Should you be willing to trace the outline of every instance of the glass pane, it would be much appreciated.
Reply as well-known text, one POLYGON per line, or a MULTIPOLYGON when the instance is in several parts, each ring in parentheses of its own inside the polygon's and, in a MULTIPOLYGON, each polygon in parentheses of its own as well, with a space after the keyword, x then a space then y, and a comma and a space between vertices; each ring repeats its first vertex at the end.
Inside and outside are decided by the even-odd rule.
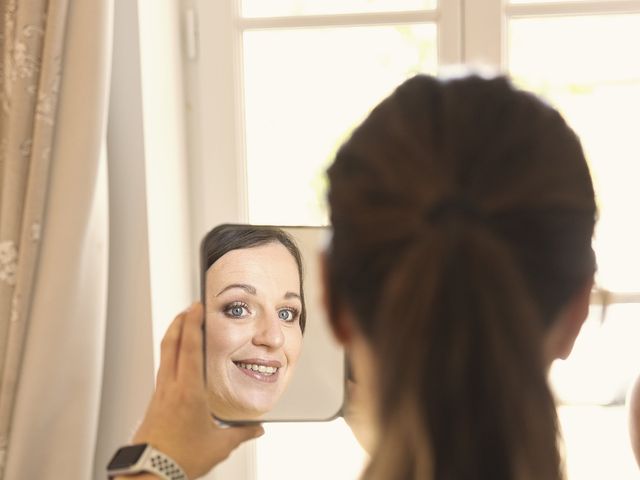
POLYGON ((341 418, 331 422, 321 423, 280 423, 264 424, 266 434, 257 440, 256 457, 256 480, 297 480, 358 479, 368 459, 366 452, 360 447, 347 424, 341 418))
POLYGON ((599 268, 597 281, 600 286, 613 291, 640 291, 640 216, 636 211, 640 203, 640 137, 637 132, 640 121, 640 55, 635 54, 635 46, 640 45, 640 15, 593 16, 516 19, 509 21, 509 67, 518 83, 541 94, 561 110, 581 138, 590 163, 598 196, 600 218, 594 244, 597 252, 599 268))
POLYGON ((246 141, 249 217, 251 222, 296 225, 328 224, 325 202, 326 185, 325 170, 338 148, 353 128, 377 102, 390 93, 402 80, 419 72, 434 72, 436 68, 436 26, 431 24, 396 26, 322 28, 251 31, 244 32, 244 54, 246 141))
POLYGON ((598 480, 606 478, 625 480, 638 479, 638 469, 631 450, 627 424, 627 414, 625 404, 626 395, 640 367, 640 349, 637 344, 640 337, 640 304, 620 304, 607 307, 604 323, 601 307, 592 307, 589 317, 582 329, 571 354, 567 360, 554 362, 550 374, 550 381, 561 404, 558 411, 565 442, 568 474, 569 480, 598 480))
POLYGON ((626 480, 638 480, 638 467, 635 461, 631 447, 627 425, 627 413, 624 406, 561 406, 558 411, 566 452, 567 480, 601 480, 605 479, 626 480))
POLYGON ((242 16, 247 17, 267 17, 309 15, 380 12, 401 11, 413 11, 437 8, 437 0, 311 0, 242 0, 242 16))
POLYGON ((602 308, 596 305, 591 308, 588 319, 583 326, 568 360, 554 362, 550 372, 550 381, 559 400, 564 403, 573 404, 623 405, 627 391, 640 368, 640 304, 613 304, 606 309, 604 322, 602 319, 602 308))

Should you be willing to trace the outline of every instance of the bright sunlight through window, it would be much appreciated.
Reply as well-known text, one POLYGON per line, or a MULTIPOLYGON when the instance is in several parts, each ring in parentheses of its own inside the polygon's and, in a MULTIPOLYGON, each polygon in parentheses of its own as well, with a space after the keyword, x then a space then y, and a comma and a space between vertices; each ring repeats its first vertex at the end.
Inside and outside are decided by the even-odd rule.
MULTIPOLYGON (((340 145, 369 110, 405 79, 417 73, 436 73, 445 61, 465 63, 467 53, 486 51, 488 59, 509 71, 517 85, 536 92, 561 111, 583 143, 595 183, 600 216, 594 241, 598 261, 597 286, 588 320, 583 327, 570 358, 553 363, 549 378, 558 399, 561 424, 565 440, 569 480, 638 479, 640 474, 630 449, 625 404, 627 390, 640 369, 640 218, 635 210, 640 203, 640 54, 640 0, 562 1, 538 0, 242 0, 232 27, 240 51, 234 61, 242 72, 232 78, 240 94, 233 111, 241 121, 236 133, 242 145, 237 159, 223 160, 244 166, 249 220, 256 224, 328 225, 325 172, 340 145), (483 22, 464 12, 480 4, 483 8, 474 12, 495 16, 493 24, 501 35, 483 31, 483 22)), ((342 419, 324 423, 266 424, 267 435, 257 441, 256 479, 356 479, 367 458, 342 419)))

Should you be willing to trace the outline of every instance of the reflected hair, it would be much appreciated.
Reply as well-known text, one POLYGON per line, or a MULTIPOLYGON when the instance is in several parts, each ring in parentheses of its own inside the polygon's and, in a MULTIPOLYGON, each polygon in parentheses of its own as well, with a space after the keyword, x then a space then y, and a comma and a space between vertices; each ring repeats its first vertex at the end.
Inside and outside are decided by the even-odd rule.
POLYGON ((412 480, 430 478, 438 480, 489 479, 495 480, 534 479, 557 480, 564 477, 555 404, 547 381, 543 337, 565 304, 585 286, 596 268, 591 243, 596 216, 593 185, 580 142, 556 110, 533 95, 515 88, 506 77, 483 78, 474 74, 447 80, 419 74, 401 85, 372 111, 338 152, 329 171, 329 199, 333 236, 327 259, 330 315, 335 320, 340 309, 349 309, 379 362, 376 369, 381 438, 363 478, 412 480))
POLYGON ((201 248, 202 255, 201 262, 201 290, 204 303, 206 273, 211 266, 220 258, 227 253, 234 250, 256 247, 272 243, 279 243, 286 248, 295 260, 298 272, 300 288, 301 311, 299 321, 301 330, 304 334, 306 323, 306 305, 303 284, 303 263, 300 251, 294 239, 281 228, 269 226, 234 224, 223 224, 212 229, 203 240, 201 248))

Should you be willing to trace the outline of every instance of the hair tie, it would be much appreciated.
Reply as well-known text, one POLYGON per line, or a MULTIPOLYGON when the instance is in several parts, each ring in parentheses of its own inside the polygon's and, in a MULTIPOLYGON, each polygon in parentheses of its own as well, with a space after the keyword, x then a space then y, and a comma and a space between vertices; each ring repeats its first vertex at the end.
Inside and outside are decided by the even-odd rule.
POLYGON ((423 217, 426 222, 433 225, 437 224, 452 217, 457 217, 472 220, 478 220, 482 218, 483 214, 477 206, 466 198, 461 196, 454 196, 443 199, 437 202, 425 210, 423 217))

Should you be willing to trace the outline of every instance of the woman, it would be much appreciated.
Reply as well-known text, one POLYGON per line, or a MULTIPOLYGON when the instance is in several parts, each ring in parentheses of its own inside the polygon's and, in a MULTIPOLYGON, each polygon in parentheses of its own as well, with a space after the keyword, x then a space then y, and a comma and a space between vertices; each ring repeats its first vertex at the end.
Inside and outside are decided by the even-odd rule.
POLYGON ((287 233, 277 228, 242 225, 222 225, 215 228, 205 237, 202 247, 202 289, 204 293, 206 344, 206 372, 210 409, 218 418, 226 420, 242 420, 255 419, 272 410, 291 380, 301 348, 306 315, 302 283, 302 260, 299 250, 287 233))
POLYGON ((567 356, 586 316, 595 265, 591 244, 596 212, 592 183, 579 141, 555 110, 531 95, 514 89, 505 78, 468 77, 443 81, 421 75, 406 82, 375 109, 342 148, 329 172, 331 217, 334 234, 327 262, 330 317, 341 339, 351 347, 356 378, 375 400, 373 418, 384 435, 377 442, 365 478, 424 479, 562 479, 556 412, 545 374, 552 359, 567 356))
MULTIPOLYGON (((329 172, 333 239, 326 256, 326 302, 336 336, 348 347, 359 389, 370 399, 369 417, 376 430, 385 432, 372 445, 372 457, 364 479, 563 479, 556 410, 545 375, 551 360, 566 357, 586 316, 595 265, 591 245, 596 213, 593 187, 579 140, 557 112, 531 95, 513 88, 505 78, 486 79, 475 76, 445 80, 420 75, 407 81, 372 111, 340 150, 329 172)), ((183 427, 173 421, 164 435, 139 434, 138 438, 165 448, 192 478, 227 454, 242 438, 259 432, 235 431, 210 452, 193 438, 185 439, 196 450, 185 454, 183 442, 170 439, 169 430, 177 436, 183 427)), ((183 335, 197 343, 198 309, 186 314, 183 335)), ((151 406, 142 430, 164 424, 151 406)), ((212 425, 202 438, 224 435, 212 425)), ((186 354, 184 348, 174 348, 167 354, 170 364, 175 353, 186 354)), ((202 407, 184 418, 188 425, 201 413, 202 407)), ((188 397, 197 399, 201 393, 195 384, 188 397)))

